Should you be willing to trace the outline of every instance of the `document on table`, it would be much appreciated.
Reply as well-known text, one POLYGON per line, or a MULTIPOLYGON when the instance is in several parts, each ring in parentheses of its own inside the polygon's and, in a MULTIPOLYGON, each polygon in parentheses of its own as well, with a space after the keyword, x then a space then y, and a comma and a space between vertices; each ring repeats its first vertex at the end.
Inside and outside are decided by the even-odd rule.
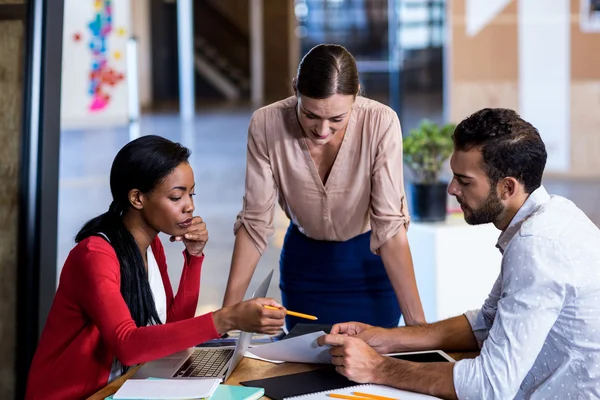
POLYGON ((196 378, 192 379, 128 379, 113 397, 114 400, 123 399, 131 400, 140 399, 204 399, 208 398, 214 393, 222 379, 204 378, 196 378))
POLYGON ((254 347, 245 353, 248 358, 255 358, 273 362, 288 362, 311 363, 322 363, 324 364, 331 363, 331 357, 329 353, 330 347, 329 345, 321 347, 317 344, 317 339, 326 333, 321 331, 262 345, 254 347))

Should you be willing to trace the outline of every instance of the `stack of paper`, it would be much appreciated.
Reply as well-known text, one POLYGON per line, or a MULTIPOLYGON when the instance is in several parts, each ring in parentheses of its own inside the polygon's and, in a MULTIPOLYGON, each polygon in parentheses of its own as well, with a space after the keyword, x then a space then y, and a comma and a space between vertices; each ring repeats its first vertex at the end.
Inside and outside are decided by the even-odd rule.
POLYGON ((113 397, 114 400, 165 399, 171 400, 192 399, 207 399, 215 392, 222 379, 195 379, 131 379, 126 381, 113 397))

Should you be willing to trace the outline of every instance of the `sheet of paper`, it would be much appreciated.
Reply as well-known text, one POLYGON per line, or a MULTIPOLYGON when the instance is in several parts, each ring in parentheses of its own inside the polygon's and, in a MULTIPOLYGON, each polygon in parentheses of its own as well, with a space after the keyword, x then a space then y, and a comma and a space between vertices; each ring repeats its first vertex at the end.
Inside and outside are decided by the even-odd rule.
POLYGON ((214 392, 222 379, 196 379, 163 379, 159 380, 143 379, 129 379, 123 385, 114 395, 114 400, 123 399, 131 400, 140 399, 202 399, 210 397, 214 392))
POLYGON ((247 351, 244 356, 247 358, 273 363, 278 364, 284 363, 284 361, 274 360, 264 358, 257 356, 253 354, 249 351, 247 351))
POLYGON ((277 361, 308 363, 331 363, 331 357, 329 353, 330 346, 326 346, 320 347, 317 343, 317 339, 325 334, 326 332, 320 331, 288 339, 266 344, 252 348, 249 353, 263 359, 277 361))

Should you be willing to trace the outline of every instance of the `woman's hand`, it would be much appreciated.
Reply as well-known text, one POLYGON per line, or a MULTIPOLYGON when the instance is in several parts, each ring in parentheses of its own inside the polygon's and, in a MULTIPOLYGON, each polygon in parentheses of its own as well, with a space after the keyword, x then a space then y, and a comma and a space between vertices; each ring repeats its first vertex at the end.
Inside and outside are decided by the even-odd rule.
POLYGON ((277 333, 281 328, 285 321, 286 310, 278 303, 275 300, 267 298, 259 298, 241 302, 229 307, 225 307, 213 313, 213 318, 217 332, 221 334, 231 330, 238 329, 247 332, 271 334, 277 333), (278 310, 273 310, 265 308, 266 305, 278 308, 278 310))
POLYGON ((198 257, 202 255, 205 246, 208 240, 208 232, 206 226, 201 217, 197 216, 193 218, 191 225, 183 236, 171 236, 170 240, 171 242, 178 241, 182 241, 184 244, 189 255, 198 257))

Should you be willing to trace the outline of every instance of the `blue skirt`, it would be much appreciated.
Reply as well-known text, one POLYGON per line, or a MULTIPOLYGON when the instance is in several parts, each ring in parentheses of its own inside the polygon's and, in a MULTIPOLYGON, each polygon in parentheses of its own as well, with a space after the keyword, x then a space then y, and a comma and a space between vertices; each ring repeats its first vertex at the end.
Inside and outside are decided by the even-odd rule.
MULTIPOLYGON (((333 324, 341 322, 356 321, 384 327, 394 327, 398 325, 401 314, 397 298, 380 257, 370 252, 370 231, 344 242, 322 241, 309 238, 300 232, 292 222, 286 233, 280 259, 280 285, 283 305, 290 310, 317 316, 319 320, 313 322, 320 324, 333 324)), ((294 317, 286 316, 286 326, 290 330, 298 323, 310 323, 311 321, 294 317)))

